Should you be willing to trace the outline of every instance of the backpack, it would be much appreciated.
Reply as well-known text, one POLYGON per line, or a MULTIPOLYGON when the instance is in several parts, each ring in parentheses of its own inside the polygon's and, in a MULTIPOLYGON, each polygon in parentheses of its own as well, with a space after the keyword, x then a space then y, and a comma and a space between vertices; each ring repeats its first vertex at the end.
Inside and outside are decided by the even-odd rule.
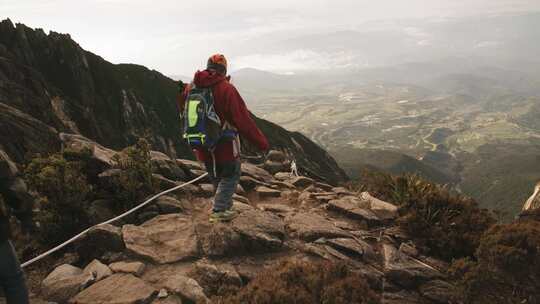
POLYGON ((237 135, 235 129, 229 128, 228 122, 222 123, 214 108, 214 99, 211 88, 198 88, 193 83, 186 100, 184 114, 184 132, 183 136, 191 148, 204 148, 208 150, 213 150, 218 143, 228 140, 233 140, 237 135))

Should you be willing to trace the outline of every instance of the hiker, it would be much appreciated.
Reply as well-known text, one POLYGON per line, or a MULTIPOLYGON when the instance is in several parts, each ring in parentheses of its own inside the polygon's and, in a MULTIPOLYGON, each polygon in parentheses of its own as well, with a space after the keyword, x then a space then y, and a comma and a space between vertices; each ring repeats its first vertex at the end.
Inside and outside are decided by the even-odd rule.
POLYGON ((232 197, 236 190, 241 174, 240 151, 240 135, 261 151, 266 151, 269 147, 267 139, 254 122, 242 98, 235 87, 230 82, 230 76, 227 76, 227 60, 222 54, 211 55, 208 60, 206 69, 195 73, 193 82, 184 89, 179 107, 182 111, 185 125, 184 136, 199 160, 204 163, 214 186, 213 208, 209 218, 210 222, 223 222, 232 220, 237 214, 232 209, 232 197))
POLYGON ((13 210, 13 214, 20 220, 23 231, 26 234, 33 230, 32 213, 33 198, 27 192, 26 185, 22 179, 18 177, 18 171, 14 164, 9 158, 6 153, 0 150, 0 194, 3 199, 0 203, 0 286, 3 290, 7 300, 7 304, 25 304, 29 303, 28 294, 24 276, 12 244, 9 239, 10 235, 8 209, 8 205, 13 210))
POLYGON ((298 176, 297 165, 295 160, 292 160, 290 167, 291 167, 291 175, 296 176, 298 176))

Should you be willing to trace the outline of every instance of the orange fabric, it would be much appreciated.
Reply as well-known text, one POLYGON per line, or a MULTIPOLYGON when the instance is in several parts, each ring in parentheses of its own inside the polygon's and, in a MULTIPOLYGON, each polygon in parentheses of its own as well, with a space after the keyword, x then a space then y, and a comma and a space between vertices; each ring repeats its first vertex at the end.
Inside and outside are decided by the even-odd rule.
POLYGON ((215 54, 211 56, 208 61, 214 64, 218 64, 224 66, 226 69, 227 67, 227 61, 224 55, 220 54, 215 54))

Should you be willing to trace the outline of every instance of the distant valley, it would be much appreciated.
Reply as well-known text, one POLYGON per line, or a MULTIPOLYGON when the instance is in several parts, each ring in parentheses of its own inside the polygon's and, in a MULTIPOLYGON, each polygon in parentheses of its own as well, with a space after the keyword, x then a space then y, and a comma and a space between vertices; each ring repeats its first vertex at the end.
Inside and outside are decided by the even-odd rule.
POLYGON ((249 100, 256 114, 294 131, 300 131, 328 150, 353 178, 358 177, 361 168, 368 167, 396 173, 418 173, 436 182, 449 183, 459 190, 474 197, 484 206, 498 209, 512 216, 518 211, 529 190, 540 177, 540 107, 540 78, 533 74, 496 67, 474 65, 469 58, 450 58, 435 62, 406 64, 392 67, 356 70, 344 70, 329 75, 315 74, 280 75, 251 69, 238 71, 232 79, 249 100), (466 63, 471 63, 467 69, 461 67, 466 63))

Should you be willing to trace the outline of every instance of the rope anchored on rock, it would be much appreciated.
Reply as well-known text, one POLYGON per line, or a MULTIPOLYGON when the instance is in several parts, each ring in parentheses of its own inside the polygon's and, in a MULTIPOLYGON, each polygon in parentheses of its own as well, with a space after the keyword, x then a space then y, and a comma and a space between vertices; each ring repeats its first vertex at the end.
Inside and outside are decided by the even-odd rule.
POLYGON ((174 187, 159 193, 153 196, 147 200, 133 208, 113 218, 101 223, 95 225, 81 232, 68 240, 57 246, 51 249, 28 261, 24 262, 21 266, 23 268, 28 266, 40 260, 61 249, 77 240, 88 233, 93 228, 113 223, 131 214, 144 207, 156 199, 162 196, 175 191, 182 188, 186 186, 194 183, 202 179, 208 175, 208 173, 204 173, 204 174, 190 181, 174 187))

